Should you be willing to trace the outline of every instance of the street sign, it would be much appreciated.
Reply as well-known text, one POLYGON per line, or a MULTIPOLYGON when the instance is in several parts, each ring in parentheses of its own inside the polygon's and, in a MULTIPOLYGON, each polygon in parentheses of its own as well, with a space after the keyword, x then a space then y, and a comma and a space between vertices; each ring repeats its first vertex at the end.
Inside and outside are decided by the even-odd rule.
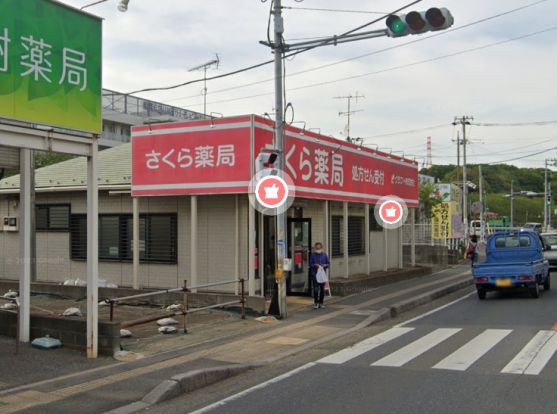
POLYGON ((255 187, 255 195, 258 202, 265 207, 275 209, 281 207, 287 201, 289 193, 288 184, 280 177, 271 175, 261 178, 255 187))
POLYGON ((100 19, 52 0, 0 0, 0 117, 59 127, 97 133, 102 132, 101 90, 102 23, 100 19))
POLYGON ((379 215, 382 221, 387 224, 392 225, 396 224, 402 220, 404 214, 404 210, 402 206, 398 201, 393 199, 394 200, 386 200, 380 205, 379 210, 379 215))

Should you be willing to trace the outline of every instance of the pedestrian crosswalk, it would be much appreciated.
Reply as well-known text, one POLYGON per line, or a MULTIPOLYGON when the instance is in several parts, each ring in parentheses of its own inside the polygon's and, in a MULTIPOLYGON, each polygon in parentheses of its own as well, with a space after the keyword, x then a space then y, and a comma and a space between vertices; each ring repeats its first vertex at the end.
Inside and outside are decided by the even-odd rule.
POLYGON ((510 356, 509 352, 502 343, 506 339, 518 335, 513 341, 507 343, 506 348, 511 347, 515 356, 504 362, 497 360, 497 371, 503 374, 538 375, 547 367, 557 350, 557 332, 552 330, 540 330, 531 337, 532 331, 524 341, 525 335, 511 329, 485 329, 471 338, 463 328, 437 328, 424 332, 412 327, 395 327, 321 359, 317 363, 339 365, 360 357, 373 367, 403 367, 428 353, 426 360, 430 361, 438 355, 439 359, 429 367, 436 370, 459 371, 466 371, 480 360, 489 356, 510 356), (465 340, 457 344, 459 336, 465 340))

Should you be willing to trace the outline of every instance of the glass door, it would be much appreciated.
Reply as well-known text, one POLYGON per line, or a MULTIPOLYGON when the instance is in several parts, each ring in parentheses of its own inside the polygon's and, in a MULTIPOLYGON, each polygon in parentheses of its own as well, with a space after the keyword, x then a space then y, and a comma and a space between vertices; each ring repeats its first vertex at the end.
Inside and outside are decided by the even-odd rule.
POLYGON ((310 285, 308 269, 309 256, 311 252, 311 219, 289 219, 288 222, 289 235, 288 239, 289 243, 289 257, 292 258, 292 269, 288 278, 287 285, 287 290, 288 294, 309 294, 310 290, 310 285))

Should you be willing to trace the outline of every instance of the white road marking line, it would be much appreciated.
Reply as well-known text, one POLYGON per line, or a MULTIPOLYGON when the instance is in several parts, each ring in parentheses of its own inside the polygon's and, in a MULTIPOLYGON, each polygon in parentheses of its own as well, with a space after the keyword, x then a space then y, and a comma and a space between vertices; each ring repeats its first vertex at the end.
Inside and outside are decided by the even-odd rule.
POLYGON ((429 350, 447 339, 462 330, 459 328, 440 328, 415 341, 393 353, 371 364, 371 366, 378 366, 399 367, 405 364, 429 350))
POLYGON ((230 402, 231 402, 247 395, 254 391, 267 387, 267 386, 281 381, 297 374, 316 365, 316 363, 312 362, 290 371, 257 385, 252 387, 219 401, 198 410, 192 412, 189 414, 202 414, 223 406, 230 402))
POLYGON ((542 330, 538 332, 509 364, 503 368, 502 373, 534 375, 538 375, 549 361, 557 349, 557 336, 555 331, 542 330))
POLYGON ((316 361, 319 363, 336 364, 342 364, 365 353, 405 334, 415 329, 413 328, 392 328, 349 347, 316 361))
POLYGON ((395 327, 401 327, 414 322, 421 319, 431 315, 447 308, 455 304, 464 300, 475 293, 476 292, 472 292, 464 296, 451 302, 434 309, 427 312, 418 316, 403 322, 399 324, 395 325, 395 327))
POLYGON ((504 329, 487 329, 450 355, 448 356, 433 367, 435 369, 444 369, 449 370, 464 371, 489 351, 508 335, 512 332, 512 330, 504 329))

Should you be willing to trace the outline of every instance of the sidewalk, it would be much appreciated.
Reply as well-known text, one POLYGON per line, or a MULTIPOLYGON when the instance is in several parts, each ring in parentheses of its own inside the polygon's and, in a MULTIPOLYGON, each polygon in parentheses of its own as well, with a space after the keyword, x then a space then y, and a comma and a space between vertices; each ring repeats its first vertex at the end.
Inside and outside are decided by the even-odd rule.
MULTIPOLYGON (((105 412, 140 401, 151 391, 162 383, 175 390, 177 382, 165 381, 176 375, 198 370, 203 374, 194 378, 196 384, 203 385, 203 381, 210 382, 210 375, 202 371, 207 369, 215 375, 233 375, 230 365, 239 370, 257 365, 265 365, 325 342, 335 339, 380 320, 385 319, 471 284, 469 266, 459 266, 429 275, 379 287, 357 295, 329 299, 326 309, 313 310, 309 298, 295 298, 297 311, 290 314, 287 320, 264 325, 249 317, 246 321, 230 318, 227 323, 196 329, 186 335, 161 336, 156 339, 129 344, 126 349, 143 354, 145 358, 126 363, 116 362, 110 358, 88 361, 75 353, 62 350, 50 351, 37 351, 24 346, 21 355, 13 357, 13 340, 0 340, 0 377, 5 383, 0 385, 0 412, 7 413, 22 411, 33 413, 73 411, 79 405, 81 414, 105 412), (213 369, 223 365, 228 367, 220 371, 213 369), (29 384, 15 389, 16 384, 29 384)), ((136 403, 135 408, 147 407, 146 402, 136 403)), ((156 401, 152 394, 150 401, 156 401)))

